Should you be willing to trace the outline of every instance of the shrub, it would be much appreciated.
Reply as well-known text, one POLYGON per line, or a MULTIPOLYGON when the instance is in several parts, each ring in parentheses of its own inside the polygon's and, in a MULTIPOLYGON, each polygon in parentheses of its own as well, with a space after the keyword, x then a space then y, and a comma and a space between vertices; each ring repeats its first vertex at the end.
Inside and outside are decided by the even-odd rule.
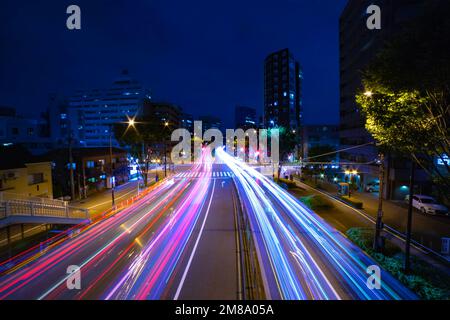
POLYGON ((340 196, 341 199, 348 204, 356 208, 361 209, 363 208, 363 202, 357 200, 347 196, 340 196))
POLYGON ((371 229, 351 228, 346 233, 349 239, 351 240, 359 247, 368 254, 384 269, 390 273, 408 288, 416 293, 421 298, 427 300, 441 300, 450 298, 450 284, 445 276, 423 261, 415 257, 412 258, 412 262, 413 270, 412 274, 405 274, 403 269, 404 255, 396 246, 389 244, 390 248, 386 247, 385 254, 374 252, 372 248, 373 240, 373 232, 371 229), (397 252, 391 256, 386 252, 397 252))
POLYGON ((333 207, 333 205, 327 200, 323 197, 319 195, 312 195, 308 196, 302 197, 299 200, 311 209, 328 209, 333 207))
POLYGON ((279 178, 276 182, 281 186, 286 189, 292 189, 297 188, 296 184, 295 182, 288 179, 279 178))

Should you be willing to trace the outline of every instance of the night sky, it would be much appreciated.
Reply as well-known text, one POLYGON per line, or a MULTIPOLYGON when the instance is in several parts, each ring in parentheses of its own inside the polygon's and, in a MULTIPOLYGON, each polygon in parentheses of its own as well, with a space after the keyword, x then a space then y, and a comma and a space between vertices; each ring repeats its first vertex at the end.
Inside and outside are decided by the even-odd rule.
POLYGON ((131 76, 150 88, 154 99, 176 103, 195 116, 211 114, 221 117, 229 128, 233 125, 235 104, 255 106, 261 116, 263 109, 263 60, 270 52, 289 47, 304 68, 304 115, 306 123, 338 123, 339 88, 338 20, 347 0, 290 0, 252 1, 142 0, 104 1, 100 0, 78 1, 38 1, 0 0, 0 105, 15 106, 20 113, 32 113, 47 108, 48 94, 54 92, 70 95, 75 89, 106 88, 120 74, 121 69, 128 69, 131 76), (81 7, 82 30, 69 31, 66 27, 66 7, 74 3, 81 7))

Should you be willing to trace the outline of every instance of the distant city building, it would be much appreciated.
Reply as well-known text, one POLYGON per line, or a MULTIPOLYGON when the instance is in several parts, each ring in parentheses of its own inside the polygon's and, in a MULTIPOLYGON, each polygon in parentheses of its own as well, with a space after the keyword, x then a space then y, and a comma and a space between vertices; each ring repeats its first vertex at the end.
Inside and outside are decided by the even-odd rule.
POLYGON ((285 127, 289 130, 294 130, 298 132, 301 123, 302 105, 302 81, 303 77, 300 65, 295 59, 292 53, 289 49, 284 49, 271 54, 265 59, 264 68, 264 123, 267 128, 277 126, 285 127))
MULTIPOLYGON (((86 148, 73 148, 72 153, 74 174, 75 196, 81 198, 110 187, 108 180, 111 170, 111 160, 109 147, 88 147, 86 148)), ((53 177, 55 197, 71 196, 70 177, 69 148, 60 148, 53 150, 41 157, 49 159, 53 162, 53 177)), ((121 148, 112 147, 112 170, 114 179, 116 186, 127 182, 129 178, 129 172, 127 156, 127 152, 121 148)))
POLYGON ((69 136, 70 131, 78 128, 71 128, 71 119, 74 118, 73 110, 70 110, 68 102, 66 98, 62 96, 55 94, 50 94, 49 99, 49 105, 46 114, 47 123, 48 129, 48 135, 53 143, 55 144, 55 147, 60 147, 68 144, 70 135, 69 136))
POLYGON ((144 101, 142 112, 143 116, 147 116, 153 117, 156 119, 160 119, 162 125, 168 124, 169 128, 174 129, 181 127, 182 113, 181 108, 176 105, 171 103, 161 102, 154 102, 148 99, 144 101))
MULTIPOLYGON (((302 134, 303 142, 303 159, 306 159, 310 156, 308 152, 312 149, 320 147, 328 147, 332 150, 338 151, 339 147, 339 125, 304 125, 302 134)), ((333 161, 337 163, 339 162, 339 153, 336 153, 329 158, 333 158, 332 162, 333 161)), ((316 160, 312 159, 310 160, 313 162, 316 160)))
MULTIPOLYGON (((75 138, 80 146, 93 147, 108 146, 110 142, 111 128, 115 123, 127 121, 127 116, 132 118, 140 114, 144 99, 151 99, 149 91, 136 81, 130 78, 127 71, 123 71, 121 77, 115 81, 109 89, 95 89, 83 91, 78 91, 68 99, 71 127, 75 138)), ((112 141, 113 146, 118 146, 119 144, 113 136, 112 141)))
POLYGON ((186 129, 191 133, 195 132, 194 131, 194 119, 192 115, 187 113, 183 113, 181 116, 181 123, 180 127, 186 129))
POLYGON ((24 149, 14 146, 0 146, 0 192, 4 192, 23 195, 27 197, 38 197, 53 198, 52 179, 52 163, 49 161, 42 161, 37 158, 24 149))
POLYGON ((199 120, 202 121, 202 131, 204 132, 209 129, 218 129, 222 131, 223 133, 222 123, 221 119, 217 117, 208 115, 206 116, 201 116, 200 115, 199 120))
MULTIPOLYGON (((373 137, 365 130, 365 119, 361 114, 355 100, 355 95, 363 89, 361 81, 361 73, 383 47, 387 40, 391 39, 396 32, 400 31, 403 23, 409 21, 420 13, 425 1, 421 0, 379 0, 374 3, 381 7, 382 26, 381 30, 369 30, 366 25, 368 16, 366 12, 369 5, 374 4, 372 0, 350 0, 344 10, 340 18, 340 140, 341 148, 353 147, 373 142, 373 137)), ((349 169, 354 169, 358 171, 358 179, 361 186, 379 178, 378 177, 379 166, 375 162, 378 156, 378 151, 374 144, 356 148, 341 153, 341 162, 353 163, 344 168, 349 169)), ((408 184, 408 171, 406 162, 387 158, 386 162, 389 166, 386 171, 390 180, 386 184, 385 194, 386 198, 403 198, 408 189, 399 187, 408 184)))
POLYGON ((24 145, 32 154, 41 154, 52 148, 52 143, 48 136, 47 127, 47 122, 45 118, 38 116, 29 116, 17 115, 15 109, 10 107, 0 107, 0 144, 6 146, 16 144, 24 145))
POLYGON ((256 112, 256 109, 254 108, 243 106, 236 106, 235 109, 235 128, 241 128, 245 130, 258 127, 256 112))

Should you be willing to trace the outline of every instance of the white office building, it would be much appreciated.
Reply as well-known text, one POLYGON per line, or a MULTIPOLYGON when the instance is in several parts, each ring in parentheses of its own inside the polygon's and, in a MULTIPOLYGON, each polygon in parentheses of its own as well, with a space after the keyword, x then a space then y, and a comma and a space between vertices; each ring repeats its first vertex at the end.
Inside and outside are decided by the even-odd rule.
MULTIPOLYGON (((151 99, 150 95, 150 91, 142 87, 140 83, 130 78, 125 70, 120 77, 107 89, 101 89, 83 90, 77 91, 75 95, 71 96, 68 101, 69 107, 69 116, 71 120, 71 130, 77 145, 88 147, 94 147, 109 146, 110 142, 111 130, 114 123, 127 121, 128 117, 133 118, 141 112, 144 99, 151 99)), ((119 146, 118 142, 114 139, 114 134, 112 134, 112 146, 119 146)))

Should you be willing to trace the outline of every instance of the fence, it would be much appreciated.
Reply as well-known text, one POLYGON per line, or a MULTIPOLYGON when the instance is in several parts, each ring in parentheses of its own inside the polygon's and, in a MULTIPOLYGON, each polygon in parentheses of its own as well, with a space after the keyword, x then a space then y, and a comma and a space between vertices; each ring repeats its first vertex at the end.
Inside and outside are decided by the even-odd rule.
POLYGON ((66 201, 41 197, 31 197, 24 194, 5 192, 0 192, 0 202, 10 200, 20 200, 39 203, 44 204, 50 205, 63 206, 67 205, 68 202, 66 201))
POLYGON ((41 203, 33 201, 13 199, 9 200, 0 200, 0 220, 12 216, 26 216, 49 217, 71 218, 76 219, 89 219, 88 210, 69 206, 65 202, 54 204, 45 203, 45 201, 41 203))

